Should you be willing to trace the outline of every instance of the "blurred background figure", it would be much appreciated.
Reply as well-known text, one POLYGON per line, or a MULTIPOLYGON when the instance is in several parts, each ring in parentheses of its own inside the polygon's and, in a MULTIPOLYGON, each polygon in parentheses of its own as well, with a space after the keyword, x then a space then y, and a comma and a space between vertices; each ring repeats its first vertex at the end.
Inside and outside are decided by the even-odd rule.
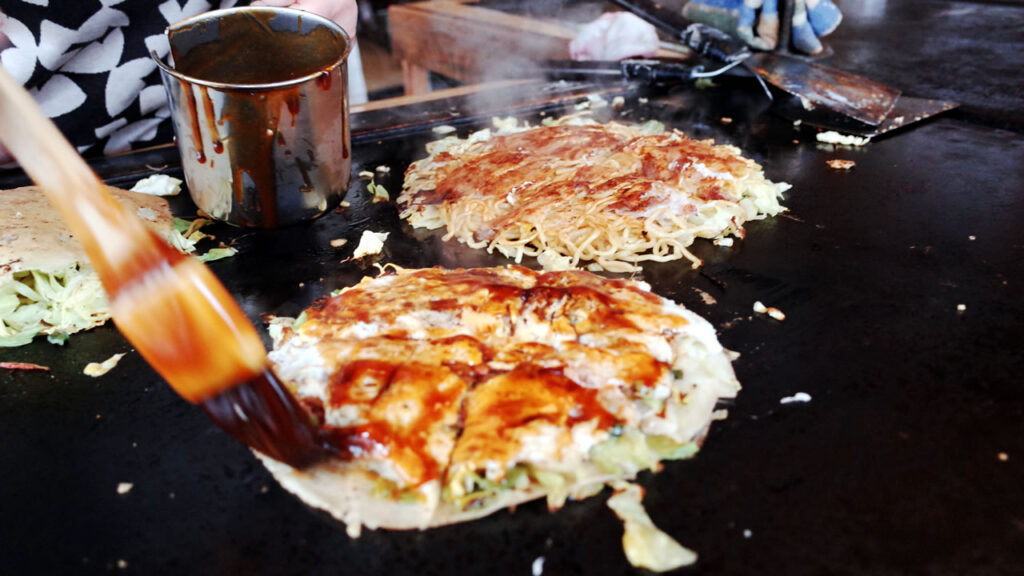
MULTIPOLYGON (((359 9, 355 0, 253 0, 250 5, 256 6, 287 7, 309 11, 332 20, 343 28, 355 42, 359 9)), ((348 59, 349 91, 349 100, 352 105, 368 102, 368 95, 358 42, 353 47, 348 59)))
MULTIPOLYGON (((150 51, 165 59, 170 51, 164 33, 166 26, 210 10, 249 4, 246 0, 82 0, 67 3, 54 0, 5 0, 0 11, 0 64, 25 87, 76 148, 85 156, 106 155, 173 142, 173 134, 166 94, 150 51)), ((252 5, 291 7, 314 12, 337 22, 355 40, 357 9, 356 0, 255 0, 252 5)), ((349 58, 350 104, 366 102, 367 93, 357 44, 349 58)), ((6 150, 0 149, 0 165, 11 162, 6 150)))
POLYGON ((842 18, 841 10, 830 0, 781 0, 792 2, 791 35, 792 46, 779 47, 780 15, 779 0, 691 0, 683 6, 683 14, 691 20, 713 26, 741 39, 753 48, 760 50, 790 49, 812 55, 822 53, 823 47, 820 39, 835 30, 842 18))
POLYGON ((620 60, 633 57, 652 57, 659 49, 659 38, 656 28, 632 13, 624 12, 608 12, 582 27, 569 46, 570 57, 575 60, 620 60))
MULTIPOLYGON (((714 27, 742 40, 753 49, 765 51, 781 50, 812 55, 824 53, 824 46, 820 39, 834 31, 842 20, 842 14, 837 5, 829 0, 666 0, 662 7, 672 10, 680 10, 687 19, 714 27), (789 15, 789 45, 780 46, 783 13, 789 15)), ((621 11, 610 11, 582 26, 569 47, 573 60, 619 60, 632 57, 652 57, 659 48, 658 32, 654 26, 629 12, 621 11)))

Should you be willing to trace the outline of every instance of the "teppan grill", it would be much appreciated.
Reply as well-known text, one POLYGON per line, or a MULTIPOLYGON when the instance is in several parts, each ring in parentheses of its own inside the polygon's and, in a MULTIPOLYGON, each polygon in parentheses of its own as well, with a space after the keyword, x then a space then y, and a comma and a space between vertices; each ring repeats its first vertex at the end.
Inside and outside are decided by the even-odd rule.
MULTIPOLYGON (((690 136, 735 145, 763 166, 769 179, 791 183, 784 215, 746 225, 746 238, 727 248, 699 239, 692 249, 705 263, 695 270, 685 261, 645 265, 637 277, 713 322, 724 345, 740 354, 734 365, 743 389, 694 459, 667 463, 662 473, 641 475, 646 507, 657 525, 700 555, 694 574, 1019 574, 1024 568, 1024 353, 1024 234, 1024 140, 1012 112, 994 113, 977 86, 928 94, 928 78, 899 76, 910 54, 890 55, 881 39, 886 27, 911 20, 913 7, 890 8, 885 26, 854 10, 833 41, 837 60, 847 53, 849 68, 923 96, 959 99, 963 107, 851 149, 817 143, 815 130, 772 113, 760 88, 726 78, 713 87, 533 82, 489 99, 476 94, 353 115, 353 173, 374 172, 374 182, 397 197, 405 170, 445 124, 462 135, 490 125, 491 116, 514 116, 533 122, 589 105, 597 118, 635 122, 657 120, 690 136), (752 310, 756 300, 784 311, 782 322, 752 310), (826 161, 853 160, 852 170, 833 170, 826 161), (874 30, 878 45, 865 46, 862 34, 874 30), (803 391, 808 402, 780 402, 803 391), (623 97, 622 108, 596 104, 623 97), (858 71, 857 58, 873 62, 858 71)), ((48 372, 0 371, 0 563, 9 574, 531 574, 621 574, 634 572, 621 552, 622 525, 605 506, 606 493, 550 513, 540 501, 469 523, 419 532, 370 531, 350 540, 341 523, 304 505, 277 485, 251 454, 168 388, 110 325, 74 336, 62 348, 42 341, 0 352, 0 360, 46 364, 48 372), (127 351, 118 367, 99 379, 83 375, 84 365, 127 351)), ((265 334, 265 315, 294 315, 317 299, 377 271, 370 262, 350 258, 363 230, 390 233, 378 261, 406 267, 503 265, 509 260, 441 239, 442 233, 414 231, 399 220, 393 201, 373 203, 365 179, 354 178, 343 208, 305 224, 268 231, 215 226, 206 229, 239 253, 209 265, 265 334)), ((94 165, 108 182, 126 187, 155 168, 180 176, 174 149, 168 147, 105 160, 94 165)), ((1013 22, 1018 46, 1024 9, 961 3, 963 23, 1013 22)), ((184 195, 171 201, 176 215, 193 219, 196 210, 184 195)), ((948 33, 951 27, 933 16, 919 25, 948 33)), ((4 188, 24 182, 19 173, 4 173, 4 188)), ((999 97, 1024 102, 1019 88, 999 97)), ((970 25, 949 42, 967 42, 970 25)))

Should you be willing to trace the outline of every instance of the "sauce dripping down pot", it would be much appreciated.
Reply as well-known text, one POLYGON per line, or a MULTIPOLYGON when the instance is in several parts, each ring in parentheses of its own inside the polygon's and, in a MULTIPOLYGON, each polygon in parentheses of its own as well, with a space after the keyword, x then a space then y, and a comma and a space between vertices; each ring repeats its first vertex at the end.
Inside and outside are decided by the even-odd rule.
POLYGON ((241 226, 272 228, 316 218, 337 206, 347 190, 351 176, 350 129, 348 111, 347 60, 352 39, 332 21, 308 12, 285 8, 242 7, 208 12, 172 25, 166 30, 172 60, 166 63, 154 52, 167 94, 185 178, 194 203, 207 216, 241 226))

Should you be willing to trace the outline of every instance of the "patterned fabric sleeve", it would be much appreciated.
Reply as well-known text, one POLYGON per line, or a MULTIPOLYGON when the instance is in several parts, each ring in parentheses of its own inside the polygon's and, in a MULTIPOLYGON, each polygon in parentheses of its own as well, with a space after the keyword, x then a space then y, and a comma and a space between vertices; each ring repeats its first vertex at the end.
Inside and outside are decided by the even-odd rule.
POLYGON ((150 56, 150 50, 164 57, 169 50, 163 33, 168 24, 213 9, 231 7, 241 2, 234 0, 5 0, 3 7, 3 29, 9 44, 0 54, 3 67, 26 87, 72 143, 85 155, 107 154, 170 142, 173 136, 166 97, 156 65, 150 56))

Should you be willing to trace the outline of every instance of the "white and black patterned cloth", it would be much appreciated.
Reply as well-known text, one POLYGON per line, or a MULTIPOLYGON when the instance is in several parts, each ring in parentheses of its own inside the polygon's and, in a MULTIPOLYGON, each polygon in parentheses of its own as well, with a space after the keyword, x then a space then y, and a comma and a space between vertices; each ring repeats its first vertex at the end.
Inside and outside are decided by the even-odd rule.
POLYGON ((106 154, 171 141, 173 136, 166 96, 157 67, 149 53, 151 49, 164 58, 169 49, 163 32, 168 25, 208 10, 236 5, 236 0, 5 0, 2 10, 6 19, 3 29, 11 45, 0 53, 3 68, 29 89, 44 111, 84 155, 106 154))
MULTIPOLYGON (((209 10, 248 4, 244 0, 3 0, 0 17, 9 45, 0 54, 3 67, 31 92, 46 113, 84 156, 108 154, 170 142, 173 136, 166 96, 157 66, 149 54, 151 50, 165 59, 169 48, 164 32, 168 25, 209 10)), ((350 69, 359 63, 350 61, 350 69)))

